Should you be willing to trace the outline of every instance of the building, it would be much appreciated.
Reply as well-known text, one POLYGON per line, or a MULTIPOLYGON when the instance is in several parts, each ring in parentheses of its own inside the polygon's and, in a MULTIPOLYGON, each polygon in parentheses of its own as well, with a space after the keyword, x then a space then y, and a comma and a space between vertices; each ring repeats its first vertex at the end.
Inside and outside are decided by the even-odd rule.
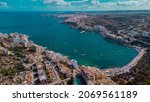
POLYGON ((50 80, 52 83, 61 81, 61 80, 56 70, 55 70, 53 65, 47 64, 46 63, 46 68, 48 71, 48 75, 50 78, 50 80))
POLYGON ((29 42, 28 41, 29 36, 25 35, 21 35, 21 39, 25 41, 25 42, 29 42))
POLYGON ((18 44, 20 44, 24 42, 22 39, 18 38, 13 38, 13 43, 18 44))
POLYGON ((42 85, 43 85, 47 84, 47 80, 46 75, 43 69, 38 69, 38 73, 39 79, 42 85))
POLYGON ((42 53, 44 50, 44 48, 39 46, 36 46, 36 52, 38 53, 42 53))
POLYGON ((27 41, 23 42, 24 47, 29 48, 33 46, 33 42, 32 42, 27 41))
POLYGON ((95 75, 92 70, 92 69, 86 67, 82 67, 81 70, 81 72, 82 76, 88 85, 93 85, 91 84, 95 83, 95 75))
POLYGON ((54 52, 52 51, 46 51, 46 57, 50 59, 54 58, 53 57, 54 52))
POLYGON ((9 53, 8 49, 6 49, 2 47, 0 47, 0 54, 3 55, 9 55, 9 53))
POLYGON ((78 68, 78 64, 76 60, 72 59, 71 62, 71 66, 74 68, 78 68))

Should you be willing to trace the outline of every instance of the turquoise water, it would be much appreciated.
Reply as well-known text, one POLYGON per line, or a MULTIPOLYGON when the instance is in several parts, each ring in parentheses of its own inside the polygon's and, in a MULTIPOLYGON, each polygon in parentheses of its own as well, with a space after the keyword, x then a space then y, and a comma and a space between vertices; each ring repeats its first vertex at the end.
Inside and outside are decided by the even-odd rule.
POLYGON ((74 81, 74 84, 77 85, 81 85, 81 84, 78 78, 77 77, 74 81))
POLYGON ((74 84, 77 85, 87 85, 87 84, 83 77, 81 76, 83 75, 76 75, 75 79, 74 80, 74 84))
POLYGON ((58 19, 54 17, 45 17, 41 15, 49 14, 51 13, 46 12, 37 13, 33 12, 17 12, 19 13, 11 12, 1 12, 0 15, 0 32, 5 33, 9 33, 16 32, 29 35, 31 40, 32 40, 36 43, 56 52, 59 52, 74 59, 78 60, 78 63, 82 65, 86 65, 95 66, 100 68, 117 67, 123 66, 130 62, 137 54, 138 52, 135 50, 131 48, 111 42, 105 40, 100 34, 92 32, 88 32, 81 34, 79 30, 72 29, 69 25, 65 24, 60 24, 61 19, 58 19))

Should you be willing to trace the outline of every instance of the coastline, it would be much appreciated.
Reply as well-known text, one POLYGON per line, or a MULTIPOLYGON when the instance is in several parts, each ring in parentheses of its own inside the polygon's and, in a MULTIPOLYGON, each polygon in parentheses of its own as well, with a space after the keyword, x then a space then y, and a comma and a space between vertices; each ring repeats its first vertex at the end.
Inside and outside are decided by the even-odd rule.
POLYGON ((98 34, 100 34, 105 38, 109 40, 109 39, 115 41, 117 43, 119 43, 123 45, 134 49, 137 50, 138 53, 136 57, 135 55, 135 58, 130 61, 129 63, 122 67, 117 67, 105 69, 103 70, 108 76, 112 76, 125 73, 130 72, 130 69, 134 67, 136 64, 137 66, 137 64, 146 52, 146 48, 142 48, 137 46, 131 45, 130 42, 123 40, 117 40, 117 36, 111 36, 115 34, 110 34, 108 30, 104 27, 101 27, 104 29, 101 29, 101 33, 98 34))
POLYGON ((57 15, 58 18, 65 18, 63 22, 69 24, 70 24, 73 29, 78 29, 82 31, 88 31, 97 32, 102 35, 104 39, 111 40, 117 43, 119 43, 126 46, 134 49, 138 52, 137 56, 134 56, 136 57, 129 62, 129 63, 122 67, 118 67, 105 69, 103 70, 108 76, 112 76, 116 74, 122 74, 130 71, 131 68, 134 67, 143 56, 146 52, 146 49, 145 49, 141 47, 135 46, 130 44, 132 40, 133 41, 137 41, 135 40, 137 39, 131 38, 125 35, 123 36, 118 36, 114 34, 111 34, 107 29, 107 28, 101 25, 94 25, 93 27, 84 25, 85 24, 80 23, 80 19, 86 19, 87 17, 88 16, 84 15, 73 16, 73 14, 71 15, 57 15))
POLYGON ((113 34, 110 34, 108 30, 104 27, 103 26, 104 29, 100 34, 105 38, 109 40, 110 39, 116 42, 117 43, 119 43, 123 45, 134 49, 138 52, 137 56, 134 56, 136 57, 129 62, 129 63, 122 67, 117 67, 105 69, 103 70, 108 76, 112 76, 125 73, 130 72, 130 69, 134 67, 140 60, 146 52, 146 48, 142 48, 137 46, 131 45, 130 45, 128 41, 125 41, 121 40, 123 41, 119 41, 116 39, 116 35, 115 37, 110 36, 113 34))
POLYGON ((130 72, 130 69, 135 66, 138 62, 143 56, 146 52, 146 50, 147 49, 136 46, 130 45, 128 41, 119 40, 115 39, 117 38, 117 36, 113 37, 112 34, 110 34, 108 30, 107 31, 105 27, 104 26, 102 30, 101 28, 101 32, 98 34, 101 34, 104 38, 105 39, 114 41, 116 43, 122 44, 123 45, 134 49, 138 52, 137 57, 136 55, 134 59, 133 59, 127 64, 122 67, 116 67, 112 68, 102 69, 100 69, 104 71, 102 72, 105 72, 108 76, 112 76, 125 73, 130 72))
POLYGON ((125 73, 130 72, 130 69, 134 67, 136 64, 137 66, 137 64, 146 52, 145 50, 147 49, 141 49, 138 55, 130 62, 126 65, 122 67, 114 68, 112 68, 104 70, 104 71, 108 76, 112 76, 121 74, 125 73))
MULTIPOLYGON (((15 84, 26 85, 43 85, 47 84, 54 85, 68 85, 68 81, 70 83, 72 80, 72 78, 75 79, 76 75, 81 75, 86 82, 85 85, 97 85, 104 84, 109 85, 116 84, 115 82, 102 71, 101 70, 94 67, 88 66, 81 66, 77 64, 77 61, 69 59, 68 57, 63 55, 59 53, 54 52, 36 44, 27 38, 29 38, 29 36, 28 35, 20 34, 17 33, 5 34, 0 33, 0 40, 4 43, 0 44, 0 46, 1 56, 8 60, 9 58, 10 57, 18 59, 21 61, 20 65, 22 65, 22 70, 15 69, 18 67, 13 67, 12 66, 11 70, 15 70, 19 72, 14 72, 14 74, 11 81, 7 81, 11 79, 2 73, 0 73, 1 78, 0 79, 0 83, 4 85, 6 84, 10 85, 11 84, 17 85, 15 84), (18 81, 18 78, 20 78, 20 81, 18 81), (22 56, 19 55, 24 55, 22 56)), ((0 72, 3 72, 9 70, 9 64, 8 66, 3 66, 0 70, 0 72)), ((18 64, 16 62, 12 64, 10 60, 10 63, 14 66, 14 64, 18 64)), ((3 61, 5 65, 6 61, 3 61)))
POLYGON ((118 37, 113 34, 110 34, 109 32, 105 27, 101 26, 103 28, 99 29, 102 31, 98 34, 101 34, 104 38, 105 39, 115 41, 113 42, 121 44, 123 45, 134 49, 138 52, 137 57, 136 55, 134 59, 133 59, 127 64, 122 67, 117 67, 104 69, 100 69, 103 70, 108 76, 112 76, 125 73, 130 72, 130 69, 135 66, 138 62, 143 56, 146 52, 146 49, 145 48, 137 47, 139 46, 130 45, 128 41, 123 40, 119 40, 117 39, 118 37))

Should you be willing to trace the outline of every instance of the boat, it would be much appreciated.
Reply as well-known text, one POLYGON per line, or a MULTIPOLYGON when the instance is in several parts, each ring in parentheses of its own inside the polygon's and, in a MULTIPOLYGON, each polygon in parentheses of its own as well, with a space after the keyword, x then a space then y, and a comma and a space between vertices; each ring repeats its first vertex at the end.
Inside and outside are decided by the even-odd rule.
POLYGON ((85 31, 81 31, 80 33, 85 33, 85 31))
POLYGON ((86 54, 84 53, 82 54, 80 55, 82 56, 86 56, 86 54))

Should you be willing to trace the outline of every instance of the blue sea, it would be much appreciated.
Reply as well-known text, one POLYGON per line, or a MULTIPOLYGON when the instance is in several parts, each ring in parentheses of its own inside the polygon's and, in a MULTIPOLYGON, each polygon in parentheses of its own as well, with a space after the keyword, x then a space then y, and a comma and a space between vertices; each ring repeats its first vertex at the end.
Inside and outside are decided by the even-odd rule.
POLYGON ((68 25, 66 24, 61 24, 62 19, 59 19, 52 16, 46 17, 42 15, 52 14, 56 14, 58 12, 0 12, 0 32, 5 33, 11 33, 16 32, 29 35, 31 40, 40 45, 46 47, 50 50, 52 50, 56 52, 58 52, 67 56, 71 59, 76 59, 80 65, 85 65, 94 66, 100 68, 120 67, 125 65, 131 61, 138 53, 136 50, 116 43, 105 40, 99 33, 90 32, 86 32, 81 34, 79 30, 73 29, 68 25))

